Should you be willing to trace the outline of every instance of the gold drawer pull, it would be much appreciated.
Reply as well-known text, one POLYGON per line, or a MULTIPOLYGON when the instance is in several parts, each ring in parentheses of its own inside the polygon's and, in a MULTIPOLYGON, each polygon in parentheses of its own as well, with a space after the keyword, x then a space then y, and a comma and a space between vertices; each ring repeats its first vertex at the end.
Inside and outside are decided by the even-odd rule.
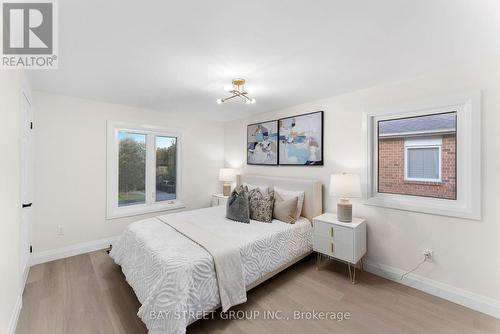
POLYGON ((335 244, 331 243, 331 253, 335 252, 334 251, 334 245, 335 244))
POLYGON ((330 234, 330 235, 333 239, 334 235, 334 229, 335 228, 331 227, 330 234))

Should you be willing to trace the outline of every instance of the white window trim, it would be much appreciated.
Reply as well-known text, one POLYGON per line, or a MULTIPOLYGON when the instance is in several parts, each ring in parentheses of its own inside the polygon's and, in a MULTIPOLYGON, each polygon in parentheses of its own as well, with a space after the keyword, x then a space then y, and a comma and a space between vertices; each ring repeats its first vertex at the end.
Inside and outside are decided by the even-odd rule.
POLYGON ((183 177, 182 173, 183 155, 182 145, 183 143, 181 131, 174 129, 169 129, 146 125, 139 125, 130 123, 113 121, 107 121, 107 200, 106 219, 112 219, 126 217, 161 211, 180 209, 185 207, 183 200, 183 177), (146 134, 146 203, 127 206, 118 207, 118 131, 128 131, 136 133, 146 134), (155 191, 156 186, 153 171, 156 164, 155 145, 155 141, 151 140, 156 136, 170 136, 177 137, 177 166, 176 199, 171 201, 156 202, 155 191))
POLYGON ((442 138, 413 138, 411 139, 405 139, 404 148, 404 181, 421 182, 427 182, 442 183, 442 138), (422 178, 413 178, 408 176, 408 149, 417 149, 419 148, 438 148, 438 179, 422 178))
POLYGON ((365 204, 396 209, 440 215, 481 220, 481 191, 482 187, 481 166, 481 91, 476 91, 461 95, 441 98, 404 105, 372 108, 363 114, 363 162, 367 169, 363 175, 363 199, 365 204), (378 151, 377 120, 425 115, 456 110, 457 119, 457 199, 454 200, 395 194, 378 193, 377 157, 378 151))

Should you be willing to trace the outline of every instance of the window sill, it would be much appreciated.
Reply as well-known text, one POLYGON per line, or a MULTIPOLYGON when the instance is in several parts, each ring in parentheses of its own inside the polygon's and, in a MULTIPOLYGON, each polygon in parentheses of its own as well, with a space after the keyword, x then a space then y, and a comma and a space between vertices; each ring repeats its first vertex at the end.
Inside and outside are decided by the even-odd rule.
POLYGON ((156 204, 148 206, 142 205, 115 208, 107 212, 106 220, 113 220, 113 219, 130 217, 142 215, 159 212, 166 211, 176 210, 181 209, 187 207, 184 203, 179 201, 169 204, 156 204))
POLYGON ((375 196, 363 199, 363 204, 367 205, 414 212, 453 217, 472 219, 477 220, 481 219, 480 211, 478 212, 469 207, 465 201, 439 198, 396 194, 380 193, 375 196))
POLYGON ((407 180, 407 179, 402 182, 405 184, 413 185, 411 184, 420 185, 439 186, 440 186, 444 184, 442 181, 433 181, 415 180, 407 180))

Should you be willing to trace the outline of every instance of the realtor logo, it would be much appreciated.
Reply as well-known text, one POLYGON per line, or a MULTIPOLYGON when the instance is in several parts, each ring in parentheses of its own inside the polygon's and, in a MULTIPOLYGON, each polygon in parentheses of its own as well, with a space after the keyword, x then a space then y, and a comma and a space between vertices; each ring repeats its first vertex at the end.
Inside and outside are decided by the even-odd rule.
POLYGON ((54 1, 40 1, 22 2, 14 0, 6 0, 2 2, 2 59, 1 64, 2 68, 57 68, 57 43, 55 7, 54 1))

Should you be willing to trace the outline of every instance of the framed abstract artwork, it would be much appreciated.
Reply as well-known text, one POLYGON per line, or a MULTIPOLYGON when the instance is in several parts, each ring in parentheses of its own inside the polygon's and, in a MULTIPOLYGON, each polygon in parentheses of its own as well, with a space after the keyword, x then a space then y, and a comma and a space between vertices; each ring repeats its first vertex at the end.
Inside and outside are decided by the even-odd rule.
POLYGON ((279 161, 279 165, 291 165, 295 166, 314 165, 323 165, 323 111, 310 113, 281 119, 278 122, 279 145, 278 143, 279 161))
POLYGON ((278 165, 278 122, 276 121, 260 122, 262 123, 251 124, 247 126, 247 164, 252 165, 278 165))

